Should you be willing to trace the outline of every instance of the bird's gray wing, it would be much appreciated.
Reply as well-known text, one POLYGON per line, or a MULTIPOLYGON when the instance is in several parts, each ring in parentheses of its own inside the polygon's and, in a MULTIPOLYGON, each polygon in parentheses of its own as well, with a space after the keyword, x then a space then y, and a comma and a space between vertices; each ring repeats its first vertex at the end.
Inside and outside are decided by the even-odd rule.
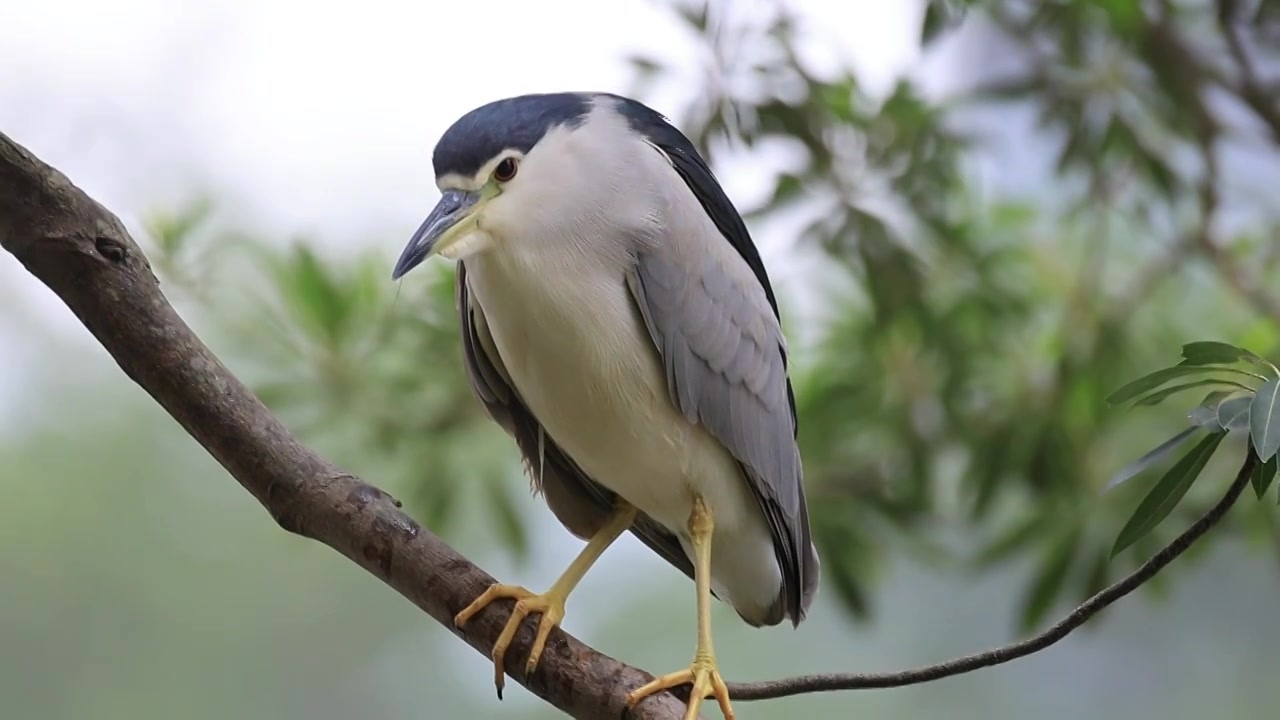
POLYGON ((816 583, 817 561, 812 549, 806 503, 801 485, 802 469, 789 408, 789 387, 779 326, 760 293, 753 293, 723 263, 738 261, 728 253, 702 252, 670 253, 676 243, 667 243, 664 248, 638 252, 627 282, 664 364, 670 398, 686 417, 709 430, 737 460, 770 527, 776 557, 784 580, 779 600, 766 624, 775 624, 788 616, 796 625, 804 617, 816 583))
POLYGON ((621 117, 668 161, 685 186, 673 198, 666 236, 655 243, 643 242, 628 283, 666 367, 668 389, 676 406, 715 435, 739 462, 769 524, 784 581, 777 614, 787 614, 795 624, 803 618, 817 588, 821 567, 812 543, 799 454, 795 444, 798 425, 777 304, 765 268, 741 216, 694 145, 662 115, 640 103, 612 95, 621 117))
MULTIPOLYGON (((512 386, 489 332, 482 309, 471 295, 466 278, 465 263, 457 264, 456 299, 460 317, 464 363, 471 387, 491 418, 515 439, 532 483, 543 495, 556 518, 580 539, 587 539, 607 521, 616 501, 616 495, 586 475, 576 463, 544 431, 512 386)), ((645 545, 692 579, 694 567, 676 537, 642 512, 638 512, 630 531, 645 545)))
POLYGON ((819 572, 802 484, 802 465, 796 441, 794 398, 787 372, 786 349, 774 301, 757 256, 744 227, 728 242, 726 215, 738 215, 722 194, 709 198, 704 189, 718 186, 703 162, 691 163, 697 152, 685 147, 681 163, 659 145, 690 191, 672 196, 662 236, 635 243, 635 262, 626 280, 664 365, 671 400, 691 422, 697 422, 715 436, 738 462, 770 528, 783 580, 782 592, 766 624, 775 624, 788 616, 796 625, 804 618, 817 586, 819 572), (707 211, 707 205, 717 208, 714 215, 707 211))

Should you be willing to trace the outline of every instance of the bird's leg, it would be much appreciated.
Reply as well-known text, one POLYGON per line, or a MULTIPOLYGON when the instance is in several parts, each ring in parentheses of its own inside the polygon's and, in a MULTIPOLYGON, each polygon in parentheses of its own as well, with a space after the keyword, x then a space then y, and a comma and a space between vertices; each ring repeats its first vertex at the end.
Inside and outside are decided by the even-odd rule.
POLYGON ((517 601, 504 629, 493 647, 492 655, 495 665, 495 683, 499 698, 502 697, 504 682, 504 660, 506 651, 524 619, 531 613, 542 613, 537 632, 526 665, 525 674, 533 673, 552 629, 560 624, 565 612, 565 603, 568 596, 603 552, 632 524, 637 511, 631 506, 620 501, 609 520, 590 540, 569 566, 545 593, 536 594, 520 586, 495 583, 455 616, 455 625, 461 627, 475 615, 497 599, 509 598, 517 601))
POLYGON ((734 718, 727 687, 720 674, 712 643, 711 620, 711 545, 713 529, 712 515, 701 497, 695 494, 692 511, 688 522, 695 558, 695 581, 697 604, 697 639, 693 662, 689 668, 659 677, 630 693, 627 702, 630 707, 649 695, 687 683, 692 683, 685 720, 694 720, 697 716, 703 699, 710 696, 716 697, 725 720, 734 718))

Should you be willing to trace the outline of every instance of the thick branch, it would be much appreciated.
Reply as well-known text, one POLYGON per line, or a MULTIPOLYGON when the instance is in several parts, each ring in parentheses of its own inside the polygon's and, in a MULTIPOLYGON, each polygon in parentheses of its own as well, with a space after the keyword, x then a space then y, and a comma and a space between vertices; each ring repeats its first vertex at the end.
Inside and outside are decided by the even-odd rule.
POLYGON ((1132 573, 1089 598, 1067 616, 1038 635, 991 650, 905 671, 882 673, 837 673, 809 675, 764 682, 729 684, 732 698, 739 701, 769 699, 801 694, 842 690, 891 688, 929 682, 1003 664, 1035 653, 1050 647, 1084 624, 1097 613, 1136 590, 1188 549, 1222 519, 1248 485, 1258 457, 1250 450, 1236 477, 1221 500, 1202 516, 1189 528, 1132 573))
MULTIPOLYGON (((510 612, 510 602, 492 604, 459 632, 451 618, 494 580, 400 510, 398 501, 336 467, 297 441, 280 421, 229 371, 192 332, 165 299, 147 261, 117 218, 57 172, 0 132, 0 244, 66 303, 132 380, 139 384, 260 502, 284 529, 327 544, 380 579, 487 656, 510 612)), ((533 635, 526 625, 507 654, 507 672, 540 697, 573 717, 615 720, 624 716, 626 692, 651 679, 648 674, 598 653, 562 631, 553 632, 536 673, 524 679, 522 665, 533 635)), ((639 704, 628 717, 654 720, 683 717, 684 704, 666 692, 639 704)))

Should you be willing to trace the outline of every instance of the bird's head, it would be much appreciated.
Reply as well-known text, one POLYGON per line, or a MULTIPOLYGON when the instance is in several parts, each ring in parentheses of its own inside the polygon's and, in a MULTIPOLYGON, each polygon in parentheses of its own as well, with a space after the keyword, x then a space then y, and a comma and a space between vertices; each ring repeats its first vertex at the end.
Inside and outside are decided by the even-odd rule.
POLYGON ((573 223, 593 223, 604 217, 617 217, 618 188, 627 187, 634 193, 636 184, 628 179, 636 152, 650 152, 619 111, 616 101, 630 102, 615 96, 581 93, 558 93, 513 97, 486 104, 463 115, 440 138, 432 156, 440 200, 409 241, 392 273, 395 280, 433 255, 459 259, 500 248, 514 237, 529 243, 531 238, 563 236, 574 231, 573 223))

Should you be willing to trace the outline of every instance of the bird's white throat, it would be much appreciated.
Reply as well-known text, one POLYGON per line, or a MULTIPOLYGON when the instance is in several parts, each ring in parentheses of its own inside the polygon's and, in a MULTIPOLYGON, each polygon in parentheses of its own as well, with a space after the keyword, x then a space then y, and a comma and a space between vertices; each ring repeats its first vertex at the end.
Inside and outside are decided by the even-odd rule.
POLYGON ((468 232, 442 248, 438 251, 439 255, 451 260, 462 260, 492 247, 494 238, 487 232, 478 228, 468 232))

